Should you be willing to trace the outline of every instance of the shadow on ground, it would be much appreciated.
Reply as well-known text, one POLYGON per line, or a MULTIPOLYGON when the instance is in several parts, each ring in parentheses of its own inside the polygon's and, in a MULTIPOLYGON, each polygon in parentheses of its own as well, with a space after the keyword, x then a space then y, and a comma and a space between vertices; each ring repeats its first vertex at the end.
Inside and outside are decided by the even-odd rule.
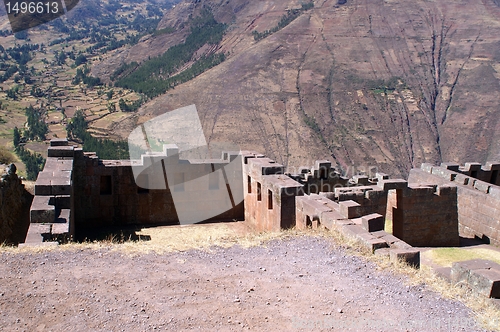
POLYGON ((490 244, 490 243, 489 239, 485 236, 483 236, 483 238, 476 237, 472 238, 461 237, 460 235, 460 243, 459 247, 465 247, 476 246, 484 244, 490 244))
POLYGON ((105 227, 94 229, 85 229, 79 230, 75 236, 75 240, 78 242, 108 241, 110 241, 117 243, 122 243, 126 241, 150 241, 151 237, 148 235, 140 235, 136 233, 145 227, 141 226, 129 226, 125 227, 121 226, 122 227, 105 227))

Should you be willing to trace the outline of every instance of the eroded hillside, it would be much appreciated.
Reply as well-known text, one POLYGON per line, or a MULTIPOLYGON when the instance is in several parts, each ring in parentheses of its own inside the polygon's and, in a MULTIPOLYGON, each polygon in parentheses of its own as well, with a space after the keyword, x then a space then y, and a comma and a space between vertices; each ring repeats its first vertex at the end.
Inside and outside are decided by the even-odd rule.
POLYGON ((205 6, 212 8, 215 18, 230 25, 218 52, 229 52, 228 60, 190 81, 177 87, 142 107, 137 116, 119 125, 119 131, 124 138, 133 126, 168 110, 194 103, 199 110, 207 138, 212 141, 229 140, 240 144, 243 149, 256 149, 289 166, 298 166, 326 156, 344 168, 351 166, 378 165, 382 171, 405 176, 410 168, 423 162, 458 161, 486 161, 500 158, 500 131, 498 94, 500 90, 500 7, 493 1, 381 1, 353 0, 338 6, 336 0, 316 1, 313 8, 304 12, 284 28, 258 41, 254 40, 252 31, 263 32, 276 26, 287 10, 301 7, 299 0, 278 2, 231 0, 218 3, 214 1, 198 1, 180 4, 161 21, 158 28, 177 27, 190 15, 194 15, 205 6))

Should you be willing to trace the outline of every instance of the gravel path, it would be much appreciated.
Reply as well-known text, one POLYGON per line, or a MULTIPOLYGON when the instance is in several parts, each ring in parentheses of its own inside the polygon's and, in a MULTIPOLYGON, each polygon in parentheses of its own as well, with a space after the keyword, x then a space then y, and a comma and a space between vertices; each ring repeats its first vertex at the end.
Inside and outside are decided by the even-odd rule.
POLYGON ((266 247, 241 248, 237 246, 227 249, 216 248, 209 252, 194 250, 178 253, 137 255, 133 256, 111 249, 55 250, 42 253, 0 253, 0 331, 142 331, 159 330, 182 331, 186 330, 219 331, 247 330, 264 331, 482 331, 475 323, 469 310, 462 304, 444 299, 424 287, 406 286, 403 277, 377 270, 374 265, 360 258, 347 255, 340 249, 333 247, 328 240, 314 237, 299 237, 291 239, 271 241, 266 247))

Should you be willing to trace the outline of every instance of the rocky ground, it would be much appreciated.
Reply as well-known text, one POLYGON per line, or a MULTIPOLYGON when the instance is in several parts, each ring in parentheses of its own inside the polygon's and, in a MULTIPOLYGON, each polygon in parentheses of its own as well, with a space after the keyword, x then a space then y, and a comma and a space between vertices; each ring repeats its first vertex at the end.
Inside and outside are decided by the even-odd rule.
POLYGON ((110 247, 98 249, 82 249, 78 247, 39 252, 16 252, 5 251, 0 254, 0 331, 112 331, 187 330, 220 331, 243 330, 266 331, 451 331, 481 331, 470 310, 460 303, 445 299, 423 286, 409 286, 403 277, 377 269, 375 265, 358 257, 351 256, 327 239, 312 237, 296 237, 291 239, 275 240, 263 246, 246 249, 237 245, 227 249, 215 248, 209 251, 194 250, 162 254, 153 253, 131 255, 125 251, 110 247))

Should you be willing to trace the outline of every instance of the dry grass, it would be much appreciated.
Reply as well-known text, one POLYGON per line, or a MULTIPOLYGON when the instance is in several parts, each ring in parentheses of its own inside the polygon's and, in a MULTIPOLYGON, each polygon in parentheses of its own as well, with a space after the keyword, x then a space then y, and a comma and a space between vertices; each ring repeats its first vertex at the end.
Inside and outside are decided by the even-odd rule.
POLYGON ((12 163, 16 161, 16 157, 5 147, 4 146, 0 146, 0 163, 3 164, 8 164, 12 163))
POLYGON ((493 261, 500 264, 500 252, 495 250, 484 248, 472 248, 468 249, 462 248, 438 248, 436 249, 430 250, 423 253, 424 257, 431 259, 435 263, 442 266, 447 267, 451 267, 453 262, 464 261, 474 259, 484 259, 493 261))
POLYGON ((393 225, 392 220, 386 219, 385 221, 384 230, 388 233, 392 234, 393 230, 393 225))
POLYGON ((208 224, 206 225, 194 225, 175 227, 164 227, 143 229, 137 233, 140 236, 150 236, 150 241, 137 241, 133 242, 129 241, 116 246, 116 250, 123 250, 130 254, 139 254, 153 251, 159 253, 190 250, 192 249, 209 250, 214 247, 218 247, 227 248, 237 244, 243 247, 260 246, 271 240, 291 236, 292 231, 278 232, 265 232, 259 233, 247 232, 243 234, 229 224, 208 224))
POLYGON ((22 183, 24 184, 25 188, 30 194, 34 195, 34 191, 35 183, 36 181, 23 180, 22 183))
POLYGON ((70 250, 93 249, 108 248, 112 250, 126 253, 130 255, 135 255, 146 254, 151 252, 162 253, 185 251, 193 249, 206 250, 210 250, 215 247, 227 248, 237 244, 243 247, 262 246, 268 242, 275 239, 281 239, 308 234, 292 230, 287 230, 280 232, 252 232, 244 231, 243 227, 233 227, 238 225, 220 223, 214 224, 144 228, 136 233, 140 238, 148 240, 139 240, 135 241, 124 239, 114 236, 110 236, 104 241, 100 241, 76 243, 70 243, 57 246, 33 246, 20 248, 0 245, 0 252, 8 252, 12 253, 23 252, 44 252, 54 250, 70 250))

